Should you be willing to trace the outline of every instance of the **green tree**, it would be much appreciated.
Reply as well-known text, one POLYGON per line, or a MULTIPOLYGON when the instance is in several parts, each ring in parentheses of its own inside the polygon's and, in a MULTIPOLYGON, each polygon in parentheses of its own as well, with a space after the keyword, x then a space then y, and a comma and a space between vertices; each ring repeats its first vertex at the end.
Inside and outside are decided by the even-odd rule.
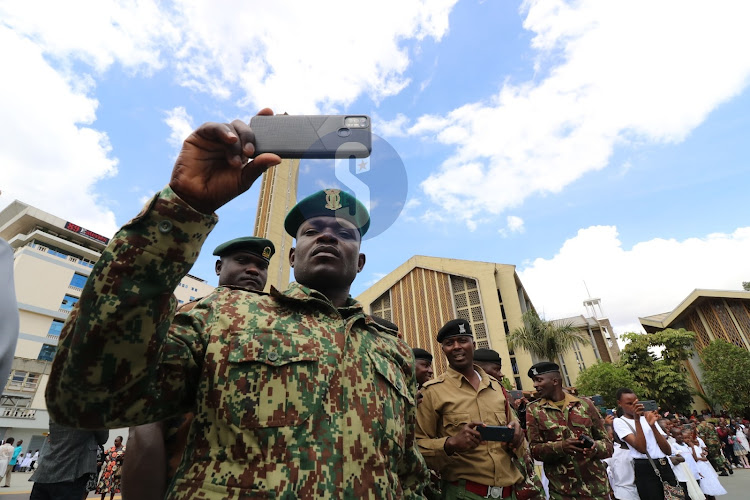
POLYGON ((750 405, 750 378, 746 375, 750 373, 750 352, 743 348, 722 340, 714 340, 703 350, 701 367, 703 371, 703 383, 712 399, 724 406, 730 413, 743 414, 750 405))
POLYGON ((585 369, 579 374, 575 384, 579 394, 590 396, 597 394, 602 395, 606 407, 613 408, 617 405, 616 394, 617 390, 622 387, 626 387, 630 388, 638 394, 644 394, 645 390, 636 380, 632 373, 626 368, 617 364, 606 362, 600 362, 585 369))
POLYGON ((640 399, 654 399, 664 409, 674 412, 687 413, 693 401, 686 370, 683 362, 692 356, 695 334, 684 329, 667 329, 651 334, 626 333, 622 336, 627 342, 621 353, 621 365, 628 370, 643 388, 643 392, 638 394, 640 399))
POLYGON ((525 350, 543 360, 553 361, 558 359, 558 357, 574 347, 576 343, 591 344, 590 338, 586 332, 575 327, 568 323, 562 324, 558 322, 543 319, 532 309, 523 314, 524 325, 514 330, 508 337, 508 345, 511 350, 519 348, 525 350))
POLYGON ((750 282, 742 282, 742 286, 745 291, 750 291, 750 282))

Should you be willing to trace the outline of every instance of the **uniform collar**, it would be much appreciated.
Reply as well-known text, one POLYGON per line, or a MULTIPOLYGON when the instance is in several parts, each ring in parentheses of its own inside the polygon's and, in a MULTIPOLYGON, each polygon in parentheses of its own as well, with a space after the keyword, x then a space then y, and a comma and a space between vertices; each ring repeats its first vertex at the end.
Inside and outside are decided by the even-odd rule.
MULTIPOLYGON (((577 397, 569 393, 565 392, 565 397, 566 405, 562 407, 570 406, 571 404, 581 402, 580 398, 577 397)), ((557 409, 560 409, 554 404, 556 403, 546 398, 542 398, 540 402, 541 405, 546 406, 557 409)))
POLYGON ((340 312, 344 318, 356 313, 363 312, 363 307, 361 303, 349 296, 345 305, 340 308, 336 308, 326 296, 318 291, 304 286, 296 282, 292 282, 284 292, 281 292, 272 285, 269 292, 272 297, 284 300, 289 300, 305 302, 322 301, 340 312))
MULTIPOLYGON (((466 382, 470 387, 471 384, 461 373, 449 366, 445 373, 446 377, 453 385, 459 388, 461 387, 462 383, 466 382)), ((476 372, 478 372, 481 378, 477 391, 481 390, 488 387, 496 391, 496 387, 491 382, 496 379, 490 377, 482 368, 475 364, 472 366, 476 372)), ((496 381, 496 385, 498 385, 496 381)))

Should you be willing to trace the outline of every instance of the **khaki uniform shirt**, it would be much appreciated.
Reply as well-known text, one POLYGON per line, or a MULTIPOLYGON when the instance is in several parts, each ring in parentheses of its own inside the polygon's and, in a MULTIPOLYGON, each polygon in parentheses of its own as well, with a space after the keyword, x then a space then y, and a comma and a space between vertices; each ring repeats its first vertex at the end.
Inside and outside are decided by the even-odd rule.
MULTIPOLYGON (((487 425, 507 425, 505 399, 500 383, 477 366, 473 366, 482 378, 477 391, 461 373, 449 367, 445 373, 436 379, 426 382, 422 390, 423 398, 417 409, 417 443, 429 467, 439 472, 444 480, 451 481, 463 479, 490 486, 509 486, 524 478, 511 461, 511 451, 508 443, 494 442, 482 442, 473 450, 449 455, 444 451, 445 440, 459 433, 468 422, 479 421, 487 425)), ((523 454, 525 443, 516 450, 520 458, 523 454)))
POLYGON ((191 267, 216 218, 194 211, 167 187, 114 236, 97 263, 63 330, 45 394, 51 417, 67 425, 96 428, 139 425, 194 411, 186 450, 166 497, 172 499, 356 498, 361 499, 419 498, 429 475, 415 444, 415 395, 417 386, 412 350, 391 331, 378 326, 352 298, 338 309, 322 294, 293 282, 285 293, 272 288, 270 294, 220 287, 187 311, 175 314, 176 302, 172 292, 191 267))

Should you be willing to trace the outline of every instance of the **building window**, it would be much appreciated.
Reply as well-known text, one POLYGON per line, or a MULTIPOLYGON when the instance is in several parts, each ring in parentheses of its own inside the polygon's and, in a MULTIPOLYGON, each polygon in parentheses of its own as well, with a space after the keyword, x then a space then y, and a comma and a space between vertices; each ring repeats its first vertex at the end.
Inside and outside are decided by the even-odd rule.
POLYGON ((67 311, 71 311, 74 305, 78 302, 79 298, 71 296, 66 294, 61 304, 59 309, 67 311))
POLYGON ((389 321, 393 321, 391 305, 390 290, 388 290, 371 304, 371 314, 385 319, 389 321))
POLYGON ((48 344, 44 344, 41 349, 39 355, 37 359, 44 361, 52 361, 57 350, 57 346, 52 345, 48 344))
POLYGON ((6 385, 6 388, 11 391, 35 392, 42 374, 17 370, 13 370, 6 385))
POLYGON ((48 336, 52 336, 59 337, 64 324, 64 322, 59 320, 53 320, 49 330, 48 332, 48 336))
POLYGON ((83 288, 87 280, 87 277, 83 275, 76 273, 74 273, 73 277, 69 285, 71 287, 79 290, 83 288))
POLYGON ((484 341, 489 345, 486 327, 483 315, 477 281, 473 279, 456 276, 451 276, 451 283, 454 299, 456 314, 459 318, 467 320, 470 324, 474 333, 477 342, 484 341))

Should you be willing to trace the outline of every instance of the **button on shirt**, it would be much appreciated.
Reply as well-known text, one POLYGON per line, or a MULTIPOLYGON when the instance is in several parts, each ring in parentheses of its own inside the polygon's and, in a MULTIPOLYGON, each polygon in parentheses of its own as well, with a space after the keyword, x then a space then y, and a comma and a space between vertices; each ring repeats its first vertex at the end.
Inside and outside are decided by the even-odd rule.
MULTIPOLYGON (((511 451, 507 443, 495 442, 482 442, 473 450, 448 455, 444 448, 447 439, 458 434, 467 423, 474 421, 482 422, 487 425, 508 425, 505 410, 505 398, 499 382, 475 365, 475 369, 482 378, 476 390, 464 376, 450 367, 443 375, 426 383, 422 390, 423 398, 417 409, 417 444, 429 467, 439 472, 446 481, 464 479, 485 485, 508 486, 520 481, 523 477, 511 461, 511 451)), ((520 446, 517 451, 521 457, 525 446, 520 446)))
MULTIPOLYGON (((666 457, 665 453, 661 451, 652 430, 644 416, 640 416, 640 421, 647 445, 647 450, 652 459, 662 458, 666 457)), ((635 436, 636 425, 634 420, 626 417, 615 418, 612 427, 622 441, 628 435, 632 434, 635 436)), ((638 452, 634 447, 630 446, 630 453, 633 459, 648 459, 646 454, 638 452)), ((664 437, 666 434, 656 423, 655 427, 664 437)))

